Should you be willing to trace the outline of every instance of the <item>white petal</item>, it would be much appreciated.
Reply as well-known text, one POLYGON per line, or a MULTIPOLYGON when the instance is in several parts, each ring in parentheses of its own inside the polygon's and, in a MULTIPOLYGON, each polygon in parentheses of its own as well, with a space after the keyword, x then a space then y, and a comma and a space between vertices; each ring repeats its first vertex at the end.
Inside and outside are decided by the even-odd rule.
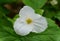
POLYGON ((23 36, 28 34, 32 31, 32 27, 28 25, 27 26, 24 22, 20 22, 20 18, 19 20, 18 18, 14 24, 14 29, 16 33, 17 34, 23 36))
POLYGON ((25 6, 20 10, 19 15, 24 16, 26 16, 34 13, 34 11, 31 7, 27 6, 25 6))
POLYGON ((30 17, 34 20, 41 17, 41 15, 37 14, 31 14, 30 17))
POLYGON ((33 32, 40 33, 46 30, 47 28, 47 22, 45 18, 43 17, 39 17, 41 18, 36 19, 33 24, 34 26, 32 27, 34 27, 32 31, 33 32))

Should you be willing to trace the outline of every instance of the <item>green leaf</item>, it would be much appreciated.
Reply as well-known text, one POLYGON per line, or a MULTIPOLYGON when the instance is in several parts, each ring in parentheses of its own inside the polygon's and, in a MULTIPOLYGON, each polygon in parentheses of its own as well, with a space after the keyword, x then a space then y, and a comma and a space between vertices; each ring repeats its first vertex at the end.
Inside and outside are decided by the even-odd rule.
POLYGON ((35 12, 38 14, 43 15, 44 11, 45 10, 40 9, 36 9, 35 12))
POLYGON ((17 21, 16 20, 19 16, 19 14, 17 14, 13 19, 13 21, 17 21))
POLYGON ((47 19, 48 23, 48 28, 46 32, 43 34, 47 33, 45 34, 50 34, 57 35, 58 34, 59 35, 60 34, 59 30, 60 32, 60 28, 56 25, 58 24, 54 24, 56 23, 52 20, 50 19, 47 19), (54 33, 53 34, 53 32, 54 32, 54 33))
POLYGON ((0 6, 0 18, 3 18, 5 15, 10 13, 9 10, 5 9, 4 7, 0 6))
POLYGON ((5 17, 4 19, 0 19, 0 41, 59 41, 60 40, 60 30, 53 20, 47 18, 48 26, 47 30, 43 32, 38 34, 32 33, 28 34, 30 35, 24 36, 20 36, 15 33, 12 25, 11 22, 9 22, 5 17), (59 40, 57 40, 58 38, 59 40))
POLYGON ((5 0, 0 0, 0 4, 11 3, 18 1, 16 0, 7 0, 3 1, 5 0))
POLYGON ((0 41, 20 41, 18 38, 14 38, 18 36, 18 34, 17 36, 13 29, 13 25, 4 15, 1 19, 0 17, 0 41))
POLYGON ((49 18, 53 18, 55 16, 55 12, 51 11, 47 11, 47 9, 44 14, 45 17, 49 18))
POLYGON ((6 9, 2 6, 0 6, 0 14, 6 15, 4 14, 9 14, 9 10, 6 9))
POLYGON ((56 17, 60 22, 60 11, 55 15, 55 19, 56 17))
POLYGON ((32 7, 32 8, 37 9, 42 8, 45 4, 47 1, 48 0, 23 0, 24 4, 25 4, 32 7))
POLYGON ((44 14, 43 15, 48 18, 52 18, 56 15, 56 11, 49 3, 47 6, 46 4, 43 8, 44 10, 44 14))

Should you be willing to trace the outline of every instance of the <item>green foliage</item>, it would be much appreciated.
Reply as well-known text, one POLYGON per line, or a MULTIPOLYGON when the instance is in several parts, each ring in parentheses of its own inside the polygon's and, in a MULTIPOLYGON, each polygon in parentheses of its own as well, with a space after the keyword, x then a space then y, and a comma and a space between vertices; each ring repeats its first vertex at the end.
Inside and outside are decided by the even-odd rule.
POLYGON ((45 10, 40 9, 36 9, 35 12, 38 14, 43 15, 44 11, 45 10))
POLYGON ((47 1, 48 0, 23 0, 24 4, 25 4, 32 7, 32 8, 37 9, 42 8, 45 4, 47 1))
POLYGON ((56 13, 52 11, 46 11, 44 14, 45 17, 49 18, 53 18, 54 17, 56 13))
POLYGON ((19 14, 17 14, 13 19, 13 21, 17 21, 16 20, 19 16, 19 14))
POLYGON ((45 11, 43 15, 48 18, 51 18, 55 16, 56 12, 56 11, 53 7, 53 6, 49 4, 47 5, 46 5, 43 7, 44 11, 45 11), (48 8, 48 6, 49 6, 49 7, 48 8))
POLYGON ((60 20, 60 12, 59 10, 55 16, 55 18, 58 18, 56 19, 60 20))
POLYGON ((6 9, 2 6, 0 6, 0 14, 3 14, 4 15, 9 13, 10 11, 6 9))
POLYGON ((0 5, 3 4, 8 3, 12 3, 18 1, 16 0, 0 0, 0 5))

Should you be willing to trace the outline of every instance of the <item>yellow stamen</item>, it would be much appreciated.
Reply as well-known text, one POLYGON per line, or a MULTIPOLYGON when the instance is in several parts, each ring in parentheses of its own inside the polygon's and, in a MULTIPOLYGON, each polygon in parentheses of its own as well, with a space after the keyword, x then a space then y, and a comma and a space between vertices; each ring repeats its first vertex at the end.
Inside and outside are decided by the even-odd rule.
POLYGON ((26 20, 27 24, 28 24, 32 23, 32 19, 29 18, 26 20))

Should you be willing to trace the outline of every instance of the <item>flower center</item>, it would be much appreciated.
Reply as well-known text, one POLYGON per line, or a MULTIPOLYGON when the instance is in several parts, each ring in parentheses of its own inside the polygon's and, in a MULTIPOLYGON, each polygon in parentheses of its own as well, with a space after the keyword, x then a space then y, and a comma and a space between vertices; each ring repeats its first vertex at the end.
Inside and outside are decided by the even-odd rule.
POLYGON ((26 19, 27 24, 28 24, 32 23, 32 19, 28 18, 29 19, 26 19))

